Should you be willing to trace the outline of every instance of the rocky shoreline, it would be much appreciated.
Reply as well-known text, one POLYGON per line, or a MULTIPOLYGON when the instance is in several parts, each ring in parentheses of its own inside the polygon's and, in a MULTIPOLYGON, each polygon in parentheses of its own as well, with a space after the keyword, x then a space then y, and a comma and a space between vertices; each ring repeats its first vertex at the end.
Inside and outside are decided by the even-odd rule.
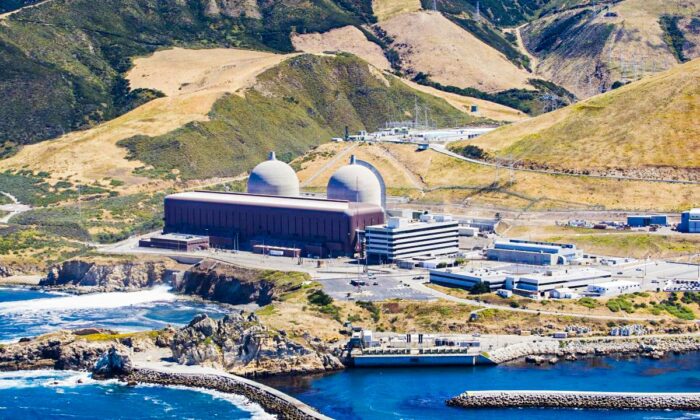
POLYGON ((546 408, 620 409, 669 410, 700 410, 700 393, 637 393, 558 391, 470 391, 446 401, 447 406, 466 408, 523 408, 527 407, 546 408))
POLYGON ((648 357, 658 359, 669 353, 684 353, 696 351, 700 351, 700 335, 696 334, 687 335, 622 338, 607 337, 588 339, 546 340, 534 342, 516 344, 495 350, 487 354, 488 358, 498 364, 524 359, 529 362, 540 364, 546 361, 555 362, 561 359, 572 361, 581 357, 623 355, 648 357))
POLYGON ((281 419, 299 420, 316 419, 329 419, 309 406, 287 395, 261 384, 241 378, 212 374, 198 374, 167 372, 144 368, 138 368, 120 379, 132 383, 144 383, 168 386, 183 386, 199 388, 203 388, 241 395, 253 402, 259 404, 267 413, 276 415, 281 419))

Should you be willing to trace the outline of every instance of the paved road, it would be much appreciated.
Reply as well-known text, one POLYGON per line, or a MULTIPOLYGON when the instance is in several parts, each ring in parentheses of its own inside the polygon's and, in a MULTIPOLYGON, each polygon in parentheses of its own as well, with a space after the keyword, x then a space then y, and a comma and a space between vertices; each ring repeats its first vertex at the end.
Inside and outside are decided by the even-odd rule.
POLYGON ((511 169, 516 171, 538 173, 550 175, 556 175, 586 178, 621 180, 634 181, 653 182, 679 184, 683 184, 698 185, 700 182, 692 181, 679 180, 657 179, 622 176, 590 175, 568 173, 564 172, 514 167, 484 161, 465 157, 456 153, 449 151, 445 145, 441 144, 431 144, 430 148, 436 152, 468 162, 484 166, 488 166, 496 168, 511 169))

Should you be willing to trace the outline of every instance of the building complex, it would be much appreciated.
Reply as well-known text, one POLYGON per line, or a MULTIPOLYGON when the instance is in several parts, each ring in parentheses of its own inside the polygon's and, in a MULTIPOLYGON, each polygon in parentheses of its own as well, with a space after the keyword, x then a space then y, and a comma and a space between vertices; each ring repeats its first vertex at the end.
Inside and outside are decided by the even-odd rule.
POLYGON ((496 241, 493 247, 488 249, 486 253, 487 258, 491 260, 522 264, 537 265, 546 265, 569 264, 583 255, 573 244, 566 244, 546 242, 539 242, 511 239, 506 241, 496 241))

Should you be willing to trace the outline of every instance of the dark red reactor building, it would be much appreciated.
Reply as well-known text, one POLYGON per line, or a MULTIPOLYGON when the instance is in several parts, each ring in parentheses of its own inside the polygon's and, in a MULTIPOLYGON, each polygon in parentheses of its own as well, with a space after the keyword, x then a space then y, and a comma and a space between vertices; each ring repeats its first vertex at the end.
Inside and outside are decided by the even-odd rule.
POLYGON ((287 197, 252 194, 197 191, 173 194, 166 197, 164 204, 164 233, 179 233, 209 236, 211 246, 224 248, 257 249, 273 247, 299 249, 302 256, 334 257, 342 255, 351 256, 359 250, 359 234, 366 226, 384 223, 384 213, 381 207, 373 204, 301 197, 287 197))

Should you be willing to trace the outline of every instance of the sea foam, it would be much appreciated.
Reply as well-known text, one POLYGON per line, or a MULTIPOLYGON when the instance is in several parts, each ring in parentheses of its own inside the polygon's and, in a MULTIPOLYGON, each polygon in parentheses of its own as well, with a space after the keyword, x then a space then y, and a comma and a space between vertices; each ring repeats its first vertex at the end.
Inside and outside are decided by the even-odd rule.
POLYGON ((0 314, 8 314, 26 312, 39 312, 66 311, 86 309, 106 309, 137 305, 154 302, 163 302, 176 300, 177 296, 169 292, 170 288, 167 286, 158 286, 152 289, 135 292, 122 292, 100 293, 89 294, 51 298, 34 299, 22 301, 6 302, 0 303, 0 314))

